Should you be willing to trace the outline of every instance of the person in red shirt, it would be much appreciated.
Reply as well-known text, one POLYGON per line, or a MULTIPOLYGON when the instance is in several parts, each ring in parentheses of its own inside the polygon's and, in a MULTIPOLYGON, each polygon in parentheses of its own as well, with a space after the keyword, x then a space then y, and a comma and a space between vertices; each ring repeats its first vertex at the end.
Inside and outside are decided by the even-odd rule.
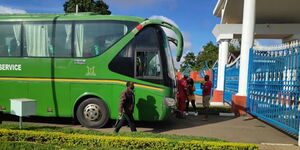
POLYGON ((184 75, 184 77, 182 79, 178 80, 178 85, 177 89, 178 87, 177 96, 177 107, 179 112, 178 114, 178 118, 183 118, 184 115, 183 115, 185 108, 185 102, 187 98, 187 92, 186 94, 187 88, 187 80, 188 76, 186 75, 184 75))
POLYGON ((205 114, 204 118, 201 120, 206 121, 208 120, 208 112, 210 103, 210 99, 211 95, 210 97, 212 87, 212 83, 209 79, 209 76, 207 75, 206 74, 204 78, 205 80, 204 86, 203 84, 201 84, 202 86, 203 101, 203 105, 205 114))

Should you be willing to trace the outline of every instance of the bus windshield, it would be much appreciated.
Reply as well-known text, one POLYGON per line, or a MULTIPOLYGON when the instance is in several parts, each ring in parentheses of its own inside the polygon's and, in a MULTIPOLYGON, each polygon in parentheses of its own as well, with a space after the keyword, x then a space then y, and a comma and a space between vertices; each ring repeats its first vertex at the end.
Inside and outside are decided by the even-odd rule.
POLYGON ((168 75, 171 79, 175 80, 175 70, 173 62, 173 58, 172 56, 170 47, 168 39, 166 35, 164 33, 164 48, 166 55, 167 59, 168 71, 168 75))

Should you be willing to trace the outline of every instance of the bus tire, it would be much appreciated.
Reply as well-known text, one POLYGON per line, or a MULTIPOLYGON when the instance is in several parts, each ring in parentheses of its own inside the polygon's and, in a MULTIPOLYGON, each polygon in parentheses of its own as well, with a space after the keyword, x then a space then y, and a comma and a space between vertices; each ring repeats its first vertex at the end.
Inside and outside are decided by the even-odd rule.
POLYGON ((80 103, 76 111, 76 114, 77 118, 81 125, 82 125, 88 128, 100 128, 106 125, 109 120, 109 112, 107 106, 103 100, 96 98, 88 98, 80 103))

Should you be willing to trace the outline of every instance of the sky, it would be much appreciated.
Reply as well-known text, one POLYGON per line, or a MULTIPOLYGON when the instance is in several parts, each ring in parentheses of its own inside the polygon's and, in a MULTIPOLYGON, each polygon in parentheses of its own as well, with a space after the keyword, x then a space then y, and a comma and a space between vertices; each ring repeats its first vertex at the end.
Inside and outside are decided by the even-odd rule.
MULTIPOLYGON (((213 16, 213 10, 218 0, 190 0, 186 1, 182 0, 103 0, 109 5, 109 9, 113 15, 119 15, 134 16, 146 18, 167 18, 172 23, 177 25, 183 34, 185 47, 184 48, 184 53, 191 52, 198 53, 203 48, 201 47, 210 41, 215 42, 215 39, 211 31, 216 24, 220 22, 220 18, 213 16)), ((66 0, 0 0, 0 13, 63 13, 63 5, 66 0)), ((178 66, 178 63, 175 64, 178 66)))
MULTIPOLYGON (((150 18, 152 16, 162 16, 168 18, 177 24, 181 31, 183 32, 185 40, 185 51, 192 51, 197 53, 201 50, 202 46, 210 41, 216 41, 211 32, 216 23, 220 23, 219 18, 213 16, 213 10, 218 0, 190 0, 186 1, 182 0, 103 0, 108 4, 113 15, 119 15, 134 16, 146 18, 150 18)), ((63 13, 63 5, 66 0, 0 0, 0 13, 12 9, 11 11, 33 13, 63 13)))
MULTIPOLYGON (((218 0, 103 0, 109 5, 109 9, 112 13, 112 15, 116 15, 137 16, 137 17, 162 19, 166 20, 175 25, 180 29, 183 34, 184 38, 184 55, 188 52, 193 52, 197 55, 201 50, 204 45, 211 41, 216 42, 216 40, 212 33, 213 28, 216 24, 220 23, 220 18, 213 16, 213 11, 216 4, 218 0)), ((66 0, 0 0, 0 13, 63 13, 63 5, 66 0)), ((268 45, 277 44, 279 41, 271 41, 263 40, 258 43, 262 43, 262 45, 268 45)), ((177 69, 179 67, 179 63, 174 63, 177 69)), ((173 56, 175 56, 175 50, 173 50, 173 56)))

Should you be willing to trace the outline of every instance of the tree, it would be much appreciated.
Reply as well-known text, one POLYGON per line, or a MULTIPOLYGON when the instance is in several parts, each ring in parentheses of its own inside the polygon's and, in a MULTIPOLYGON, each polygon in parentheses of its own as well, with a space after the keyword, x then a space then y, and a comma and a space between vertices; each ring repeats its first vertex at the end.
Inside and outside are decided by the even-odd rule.
POLYGON ((97 0, 96 2, 93 0, 69 0, 65 2, 63 6, 64 8, 65 13, 75 13, 76 11, 76 5, 78 5, 78 12, 93 12, 98 13, 104 15, 110 15, 111 13, 112 12, 108 10, 109 8, 109 6, 102 0, 97 0))
POLYGON ((184 56, 184 60, 182 64, 181 62, 180 69, 181 72, 184 70, 189 66, 194 70, 195 69, 196 61, 196 57, 194 53, 193 52, 189 52, 184 56))
POLYGON ((213 67, 214 64, 218 58, 218 46, 216 45, 213 44, 215 43, 211 42, 211 41, 204 46, 203 45, 203 50, 200 52, 196 58, 196 63, 195 68, 196 70, 200 70, 206 67, 206 64, 209 68, 213 67))
POLYGON ((232 40, 229 44, 229 52, 231 53, 235 53, 239 51, 240 51, 241 47, 241 39, 236 39, 232 40))

